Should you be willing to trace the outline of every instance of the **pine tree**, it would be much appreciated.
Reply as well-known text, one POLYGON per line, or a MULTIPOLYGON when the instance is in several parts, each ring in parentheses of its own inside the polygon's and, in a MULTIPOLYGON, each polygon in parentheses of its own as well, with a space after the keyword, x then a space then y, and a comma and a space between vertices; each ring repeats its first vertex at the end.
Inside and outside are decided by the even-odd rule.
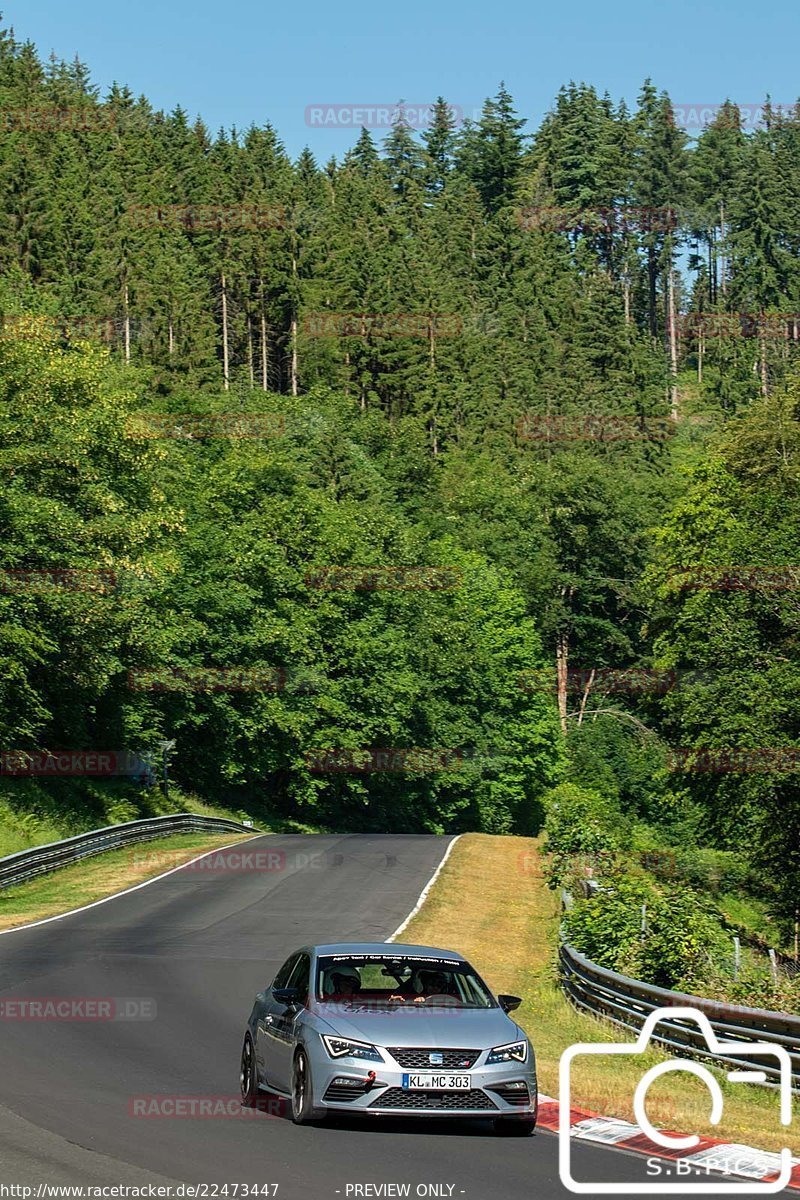
POLYGON ((438 97, 433 105, 430 126, 423 134, 422 138, 427 158, 426 182, 429 193, 438 194, 444 187, 448 176, 453 167, 455 150, 457 141, 455 116, 452 109, 442 97, 438 97))
POLYGON ((713 305, 726 294, 728 269, 726 261, 729 212, 732 198, 737 188, 745 142, 745 137, 741 130, 739 109, 727 99, 713 120, 703 131, 691 156, 691 188, 693 224, 707 246, 707 278, 709 287, 708 302, 713 305))
POLYGON ((480 121, 475 125, 466 125, 457 156, 458 166, 476 186, 487 209, 491 212, 513 203, 522 168, 524 139, 521 131, 527 121, 516 116, 511 96, 501 82, 496 98, 485 100, 480 121))
POLYGON ((417 197, 423 182, 423 155, 401 107, 393 122, 392 131, 385 140, 383 158, 393 190, 402 200, 411 200, 417 197))

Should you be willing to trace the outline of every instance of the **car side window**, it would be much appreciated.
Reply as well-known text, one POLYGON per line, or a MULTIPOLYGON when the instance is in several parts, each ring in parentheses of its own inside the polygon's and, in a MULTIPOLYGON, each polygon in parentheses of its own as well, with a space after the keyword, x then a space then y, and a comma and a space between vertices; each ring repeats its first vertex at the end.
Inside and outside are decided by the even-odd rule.
POLYGON ((303 1004, 307 1001, 310 981, 310 960, 309 956, 305 954, 301 954, 297 963, 291 975, 287 986, 298 989, 299 994, 299 998, 303 1004))
POLYGON ((274 988, 280 988, 288 986, 288 981, 298 961, 301 956, 295 953, 287 960, 279 970, 271 986, 274 988))

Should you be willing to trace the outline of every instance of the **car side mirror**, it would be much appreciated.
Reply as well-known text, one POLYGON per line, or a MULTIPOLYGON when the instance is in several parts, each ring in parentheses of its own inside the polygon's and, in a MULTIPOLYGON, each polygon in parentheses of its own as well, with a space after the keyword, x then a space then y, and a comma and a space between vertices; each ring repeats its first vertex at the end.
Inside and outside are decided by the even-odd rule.
POLYGON ((300 997, 299 989, 291 987, 273 987, 271 990, 273 998, 279 1003, 284 1004, 288 1007, 296 1006, 300 997))
POLYGON ((502 994, 498 996, 498 1002, 503 1011, 507 1013, 516 1010, 522 1003, 522 998, 512 995, 502 994))

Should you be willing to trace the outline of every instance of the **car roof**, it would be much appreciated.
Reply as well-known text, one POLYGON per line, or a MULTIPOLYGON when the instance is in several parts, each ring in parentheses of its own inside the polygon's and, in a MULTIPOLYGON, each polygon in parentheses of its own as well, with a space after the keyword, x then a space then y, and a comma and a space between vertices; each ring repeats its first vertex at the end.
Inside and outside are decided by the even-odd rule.
POLYGON ((303 948, 319 956, 325 955, 358 954, 396 954, 400 957, 406 955, 440 957, 445 957, 464 961, 464 956, 460 953, 455 951, 433 947, 398 943, 374 942, 348 942, 317 945, 303 948))

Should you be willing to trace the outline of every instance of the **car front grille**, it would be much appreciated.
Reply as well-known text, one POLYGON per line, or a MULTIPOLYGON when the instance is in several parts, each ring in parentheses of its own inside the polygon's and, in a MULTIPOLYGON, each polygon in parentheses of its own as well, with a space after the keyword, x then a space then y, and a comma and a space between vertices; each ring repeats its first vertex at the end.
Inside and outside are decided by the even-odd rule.
POLYGON ((388 1047, 388 1052, 403 1068, 421 1070, 441 1069, 460 1070, 471 1068, 482 1052, 478 1049, 441 1049, 437 1047, 422 1048, 388 1047), (441 1056, 439 1061, 431 1062, 431 1054, 441 1056))
POLYGON ((495 1110, 498 1108, 487 1094, 478 1088, 467 1091, 417 1091, 398 1088, 390 1088, 372 1101, 369 1108, 386 1108, 400 1110, 420 1110, 451 1111, 480 1109, 485 1110, 495 1110))
POLYGON ((323 1101, 334 1102, 351 1102, 359 1096, 364 1095, 364 1088, 358 1089, 351 1086, 342 1086, 331 1083, 326 1090, 323 1097, 323 1101))
POLYGON ((507 1085, 499 1085, 489 1089, 499 1096, 508 1104, 520 1107, 526 1107, 530 1105, 530 1094, 527 1086, 514 1088, 507 1085))

